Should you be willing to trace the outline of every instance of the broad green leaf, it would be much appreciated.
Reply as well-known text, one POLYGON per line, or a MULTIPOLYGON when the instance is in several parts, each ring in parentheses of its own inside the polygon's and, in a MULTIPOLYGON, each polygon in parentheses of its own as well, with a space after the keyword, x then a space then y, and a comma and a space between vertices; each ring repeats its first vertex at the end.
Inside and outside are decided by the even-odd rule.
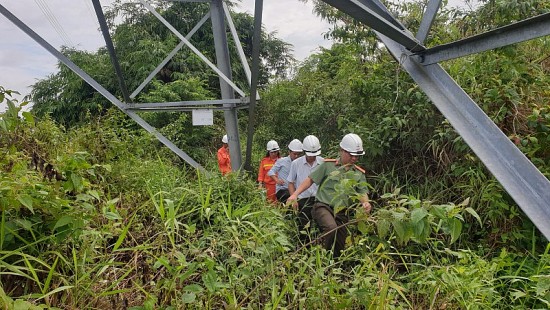
POLYGON ((430 212, 437 217, 441 219, 443 219, 447 217, 447 215, 446 208, 443 206, 432 206, 432 208, 430 208, 430 212))
POLYGON ((205 274, 203 274, 202 279, 205 286, 210 293, 212 293, 216 291, 217 289, 217 276, 216 274, 212 269, 205 274))
POLYGON ((112 170, 111 165, 107 164, 101 166, 108 172, 112 172, 112 170))
POLYGON ((30 310, 33 305, 29 302, 24 300, 18 299, 14 301, 13 306, 13 310, 30 310))
POLYGON ((410 216, 411 218, 411 222, 414 226, 428 215, 428 212, 423 208, 417 208, 412 211, 410 216))
POLYGON ((193 303, 196 299, 196 294, 194 293, 183 293, 181 296, 183 304, 184 303, 193 303))
POLYGON ((462 229, 462 223, 459 219, 455 218, 450 218, 452 219, 449 219, 450 228, 451 238, 451 243, 454 243, 459 237, 461 233, 462 229))
POLYGON ((468 198, 467 198, 457 206, 461 207, 466 206, 469 204, 470 198, 469 196, 468 198))
POLYGON ((399 212, 391 211, 393 219, 395 219, 397 221, 403 221, 405 216, 405 213, 399 212))
POLYGON ((13 223, 18 224, 16 225, 26 230, 31 231, 32 229, 32 225, 33 225, 29 220, 23 219, 17 219, 13 220, 13 223))
POLYGON ((26 111, 21 113, 25 120, 27 124, 32 125, 34 125, 34 118, 30 112, 26 112, 26 111))
POLYGON ((97 200, 99 201, 100 199, 99 193, 95 190, 90 190, 86 193, 89 195, 93 197, 97 200))
POLYGON ((144 302, 143 306, 145 310, 154 310, 157 302, 157 298, 153 296, 149 298, 144 302))
POLYGON ((432 229, 428 221, 424 221, 424 227, 422 235, 417 238, 419 238, 419 242, 424 243, 426 242, 431 233, 432 229))
POLYGON ((63 216, 57 221, 53 229, 54 230, 60 227, 62 227, 66 225, 70 224, 74 221, 74 217, 70 216, 63 216))
POLYGON ((116 205, 116 203, 121 199, 119 198, 115 198, 106 202, 107 206, 110 206, 108 207, 116 205))
POLYGON ((413 224, 412 222, 411 224, 413 229, 414 235, 414 237, 418 239, 421 238, 424 232, 425 227, 425 223, 424 221, 420 221, 418 222, 413 224))
POLYGON ((414 231, 412 226, 410 222, 408 221, 402 223, 404 228, 404 234, 403 241, 406 245, 414 234, 414 231))
POLYGON ((405 228, 402 222, 395 220, 391 222, 392 223, 394 230, 396 234, 397 239, 399 243, 404 243, 405 235, 405 228))
POLYGON ((166 257, 162 256, 160 257, 159 257, 153 266, 156 270, 157 269, 162 266, 167 267, 165 268, 170 268, 170 263, 168 259, 166 257))
POLYGON ((82 201, 89 201, 94 198, 90 195, 86 194, 79 194, 76 196, 77 200, 82 201))
POLYGON ((510 295, 511 296, 513 300, 515 300, 519 298, 525 297, 527 294, 525 292, 514 290, 516 291, 511 292, 510 295))
POLYGON ((122 218, 119 214, 114 212, 108 211, 107 210, 104 214, 105 217, 110 220, 121 220, 122 218))
POLYGON ((33 205, 33 198, 28 195, 22 195, 17 198, 19 202, 34 214, 33 205))
POLYGON ((215 271, 214 270, 210 270, 205 274, 203 274, 202 279, 205 286, 209 292, 215 292, 220 288, 228 287, 228 285, 224 283, 220 282, 218 282, 218 277, 215 271))
POLYGON ((70 180, 72 184, 73 189, 78 191, 82 189, 83 185, 82 184, 82 178, 78 175, 75 173, 71 173, 70 176, 70 180))
POLYGON ((360 221, 357 223, 357 227, 359 231, 363 234, 367 234, 369 230, 368 231, 368 227, 365 222, 366 221, 360 221))
POLYGON ((377 231, 380 238, 385 238, 388 236, 390 229, 390 222, 386 220, 382 219, 378 221, 377 221, 376 225, 377 227, 377 231))
POLYGON ((199 293, 203 291, 204 290, 200 285, 196 284, 190 284, 192 285, 188 285, 183 288, 183 291, 188 292, 192 292, 199 293))

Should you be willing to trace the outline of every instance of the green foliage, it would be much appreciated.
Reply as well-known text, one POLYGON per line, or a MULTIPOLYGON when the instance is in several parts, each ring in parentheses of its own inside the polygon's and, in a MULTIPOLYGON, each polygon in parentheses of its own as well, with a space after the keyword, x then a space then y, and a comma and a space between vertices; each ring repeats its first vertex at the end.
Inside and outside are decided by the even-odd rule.
MULTIPOLYGON (((174 155, 158 146, 158 142, 134 128, 133 124, 118 111, 110 111, 107 115, 84 126, 66 131, 47 119, 29 123, 16 116, 17 130, 1 135, 0 180, 0 203, 2 207, 0 264, 1 304, 6 307, 41 308, 60 307, 87 308, 108 308, 119 304, 132 309, 223 308, 425 308, 434 307, 465 308, 544 307, 547 303, 548 249, 540 253, 534 245, 526 258, 512 247, 495 255, 492 249, 481 245, 475 250, 461 249, 469 237, 463 233, 470 218, 478 224, 491 221, 469 208, 474 198, 461 204, 435 203, 398 192, 382 194, 372 216, 358 212, 357 217, 359 234, 355 234, 340 260, 334 261, 329 253, 319 247, 302 248, 298 241, 294 216, 265 202, 252 177, 232 174, 226 177, 180 168, 174 155), (31 165, 33 152, 37 152, 61 174, 61 179, 48 179, 31 165)), ((2 121, 14 114, 0 114, 2 121)))
MULTIPOLYGON (((9 107, 0 117, 0 305, 5 308, 40 309, 44 308, 215 309, 225 308, 314 309, 541 309, 550 307, 550 246, 442 116, 361 25, 346 22, 337 24, 330 35, 340 43, 309 58, 290 79, 279 79, 267 88, 259 108, 261 122, 256 135, 255 154, 263 153, 263 142, 273 138, 282 143, 311 134, 320 136, 325 158, 334 155, 342 134, 351 131, 363 137, 367 155, 362 158, 371 187, 372 215, 357 210, 346 249, 337 261, 321 246, 304 246, 298 241, 294 214, 265 202, 253 179, 245 174, 224 176, 187 169, 180 160, 116 109, 107 109, 68 74, 55 76, 40 89, 46 97, 68 103, 59 105, 66 124, 84 120, 83 125, 65 130, 47 117, 36 118, 21 109, 27 104, 11 99, 12 91, 0 87, 0 97, 9 107), (81 101, 85 109, 71 115, 70 100, 81 101), (54 85, 69 85, 61 93, 50 91, 54 85)), ((549 78, 545 64, 549 41, 540 39, 445 63, 447 69, 480 106, 545 175, 549 175, 549 78)), ((178 41, 136 5, 118 3, 110 14, 123 14, 125 22, 117 27, 114 37, 126 62, 122 66, 136 77, 145 75, 178 41), (147 54, 140 52, 145 45, 154 48, 147 54), (138 67, 128 65, 143 60, 148 62, 138 67)), ((462 35, 546 11, 548 2, 487 1, 474 13, 441 10, 427 44, 449 42, 462 35)), ((187 55, 175 58, 155 79, 139 101, 213 99, 216 79, 203 73, 200 61, 187 55)), ((188 130, 191 121, 186 114, 142 115, 180 146, 188 146, 204 166, 215 168, 215 155, 221 124, 209 130, 188 130)), ((184 31, 206 12, 206 6, 195 6, 160 4, 160 12, 184 31)), ((417 27, 425 2, 406 2, 391 7, 412 28, 417 27)), ((94 59, 106 51, 93 54, 71 51, 69 55, 99 75, 111 87, 117 83, 94 59)), ((327 7, 318 6, 319 13, 333 23, 348 18, 327 7)), ((274 42, 274 58, 286 53, 284 42, 274 42)), ((236 23, 251 25, 250 16, 237 14, 236 23)), ((275 72, 287 64, 283 62, 262 72, 275 72)), ((36 102, 36 111, 56 108, 36 102)), ((342 184, 342 192, 356 183, 342 184)), ((207 30, 196 35, 209 36, 207 30)))
POLYGON ((384 238, 395 239, 399 245, 405 245, 411 240, 425 245, 429 237, 448 236, 447 241, 451 244, 458 240, 461 235, 464 220, 463 213, 469 213, 482 225, 481 217, 471 208, 467 206, 470 200, 467 199, 458 205, 451 203, 443 205, 436 205, 429 201, 422 201, 413 197, 399 194, 399 189, 396 192, 382 196, 384 207, 376 212, 376 227, 378 236, 384 238))

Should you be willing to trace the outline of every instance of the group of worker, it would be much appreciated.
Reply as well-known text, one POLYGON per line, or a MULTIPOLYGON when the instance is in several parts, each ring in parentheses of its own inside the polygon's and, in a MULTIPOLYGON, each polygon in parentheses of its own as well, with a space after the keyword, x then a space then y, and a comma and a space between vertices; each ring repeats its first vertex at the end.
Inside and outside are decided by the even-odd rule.
MULTIPOLYGON (((324 159, 321 155, 321 146, 318 138, 313 135, 308 135, 302 142, 297 139, 292 140, 288 146, 289 152, 287 157, 281 157, 278 143, 273 140, 269 141, 266 147, 267 151, 259 166, 258 180, 260 187, 265 188, 267 197, 272 202, 280 202, 286 205, 291 205, 298 213, 298 225, 301 241, 305 243, 309 238, 308 233, 304 234, 312 218, 320 229, 324 242, 324 247, 328 250, 332 249, 334 257, 338 257, 344 248, 347 235, 347 229, 341 226, 349 222, 349 213, 351 207, 357 203, 361 204, 366 212, 370 212, 371 208, 365 174, 364 170, 355 164, 360 156, 364 155, 362 140, 358 135, 351 133, 344 136, 340 143, 339 159, 324 159)), ((227 174, 231 169, 226 135, 222 139, 223 146, 218 151, 218 163, 222 174, 227 174)))

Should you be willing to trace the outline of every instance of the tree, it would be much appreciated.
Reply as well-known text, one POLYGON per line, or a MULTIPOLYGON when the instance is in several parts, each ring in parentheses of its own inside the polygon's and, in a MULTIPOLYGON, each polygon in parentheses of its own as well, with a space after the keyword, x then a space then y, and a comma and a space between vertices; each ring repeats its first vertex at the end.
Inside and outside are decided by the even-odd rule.
MULTIPOLYGON (((136 88, 179 42, 178 38, 151 14, 146 11, 138 4, 117 1, 106 14, 111 24, 113 42, 120 62, 126 83, 130 91, 136 88), (116 26, 113 22, 116 16, 121 16, 123 21, 116 26)), ((87 114, 99 115, 105 112, 110 103, 99 95, 88 85, 63 65, 59 63, 59 71, 36 83, 31 94, 34 103, 33 110, 38 116, 48 114, 55 120, 66 126, 73 126, 84 120, 87 114)), ((219 97, 219 80, 217 75, 185 46, 156 76, 135 100, 137 102, 147 102, 154 97, 157 101, 208 99, 219 97), (191 89, 181 87, 198 87, 191 89)), ((291 55, 291 45, 264 31, 262 37, 260 86, 265 85, 271 77, 284 75, 293 59, 291 55)), ((100 48, 95 54, 64 48, 62 52, 120 99, 121 93, 106 50, 100 48)), ((182 34, 187 34, 209 10, 209 5, 205 3, 171 3, 161 2, 155 8, 182 34)), ((243 43, 245 53, 250 59, 252 47, 253 17, 244 13, 233 13, 235 25, 243 43)), ((215 59, 215 53, 211 25, 207 21, 192 38, 191 42, 209 59, 215 59)), ((248 88, 244 73, 230 35, 228 35, 234 80, 243 90, 248 88)))

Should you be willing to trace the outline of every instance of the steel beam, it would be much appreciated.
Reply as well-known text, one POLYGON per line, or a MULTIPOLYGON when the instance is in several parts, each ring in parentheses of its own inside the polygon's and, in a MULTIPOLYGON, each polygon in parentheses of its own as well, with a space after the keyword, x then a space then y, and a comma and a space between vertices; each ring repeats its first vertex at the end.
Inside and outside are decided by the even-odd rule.
MULTIPOLYGON (((182 40, 169 54, 148 76, 136 89, 130 96, 130 98, 135 98, 141 91, 156 75, 175 55, 185 44, 182 40)), ((188 41, 194 34, 206 21, 210 16, 209 11, 185 37, 188 41)))
POLYGON ((404 46, 409 50, 413 52, 419 52, 425 50, 423 44, 413 37, 409 31, 396 26, 395 19, 386 19, 392 16, 387 12, 383 17, 375 12, 372 8, 376 6, 379 7, 378 11, 383 12, 376 3, 376 1, 368 0, 322 0, 327 3, 377 31, 384 34, 404 46))
POLYGON ((486 32, 482 34, 447 44, 437 46, 418 53, 417 54, 421 63, 425 65, 429 65, 435 63, 489 50, 529 40, 548 35, 550 35, 550 12, 544 14, 486 32))
POLYGON ((441 4, 441 0, 429 0, 416 36, 416 38, 419 42, 424 43, 427 37, 437 13, 441 4))
POLYGON ((251 80, 251 72, 239 38, 235 27, 228 8, 225 2, 223 2, 223 8, 226 20, 233 38, 239 57, 244 69, 247 80, 250 86, 251 80))
POLYGON ((156 108, 130 108, 128 109, 132 111, 147 112, 191 112, 194 110, 208 110, 225 111, 231 109, 220 106, 200 106, 198 107, 178 107, 156 108))
POLYGON ((247 100, 243 100, 243 98, 239 99, 228 99, 212 100, 190 101, 169 102, 155 103, 148 103, 128 104, 128 109, 154 108, 175 107, 202 106, 224 105, 228 105, 231 107, 235 107, 236 104, 242 103, 246 103, 247 100))
POLYGON ((257 88, 259 73, 259 61, 261 35, 263 4, 263 0, 255 0, 254 26, 252 48, 252 65, 251 86, 249 112, 247 134, 246 157, 244 166, 246 170, 252 173, 253 171, 251 162, 253 138, 255 128, 256 118, 255 110, 257 98, 257 88))
POLYGON ((237 109, 237 110, 245 108, 245 106, 241 107, 235 107, 231 108, 220 106, 200 106, 198 107, 178 107, 156 108, 130 108, 129 110, 133 111, 146 112, 191 112, 195 110, 209 110, 224 111, 228 111, 233 109, 237 109))
POLYGON ((173 33, 182 41, 204 62, 213 70, 217 73, 220 78, 221 78, 228 84, 238 93, 243 97, 245 97, 245 93, 224 74, 205 56, 193 45, 176 29, 165 19, 150 5, 144 0, 139 0, 151 13, 173 33))
POLYGON ((119 100, 90 76, 45 40, 36 33, 29 27, 15 16, 0 3, 0 13, 3 15, 15 25, 60 61, 64 64, 112 103, 131 118, 143 128, 153 135, 162 143, 175 153, 181 158, 192 166, 203 171, 205 169, 185 153, 134 112, 127 110, 127 105, 119 100))
MULTIPOLYGON (((210 5, 211 18, 213 31, 217 63, 219 69, 224 76, 231 77, 231 64, 229 56, 229 51, 227 41, 226 26, 224 16, 223 5, 222 0, 213 0, 210 5)), ((232 171, 239 171, 242 165, 241 150, 238 128, 238 124, 237 111, 234 105, 224 103, 224 107, 231 108, 224 111, 225 124, 228 140, 232 171)), ((234 93, 227 80, 220 75, 220 84, 222 99, 234 99, 234 93)))
MULTIPOLYGON (((424 91, 430 99, 446 118, 479 158, 547 239, 550 239, 550 182, 526 157, 463 90, 444 70, 439 64, 434 64, 425 66, 417 62, 414 57, 405 57, 405 61, 400 64, 424 91)), ((404 47, 382 34, 378 33, 379 37, 396 59, 402 59, 403 55, 410 56, 404 47)))
MULTIPOLYGON (((223 2, 223 7, 227 22, 238 52, 239 58, 240 56, 241 63, 245 72, 249 86, 253 85, 252 84, 251 70, 247 60, 241 43, 237 33, 236 27, 235 27, 229 10, 225 2, 223 2)), ((256 91, 256 98, 259 99, 259 95, 256 91)))
POLYGON ((92 0, 95 12, 99 22, 101 31, 103 35, 109 55, 115 71, 123 97, 125 102, 131 102, 131 100, 123 75, 116 53, 109 31, 109 29, 99 0, 92 0))

